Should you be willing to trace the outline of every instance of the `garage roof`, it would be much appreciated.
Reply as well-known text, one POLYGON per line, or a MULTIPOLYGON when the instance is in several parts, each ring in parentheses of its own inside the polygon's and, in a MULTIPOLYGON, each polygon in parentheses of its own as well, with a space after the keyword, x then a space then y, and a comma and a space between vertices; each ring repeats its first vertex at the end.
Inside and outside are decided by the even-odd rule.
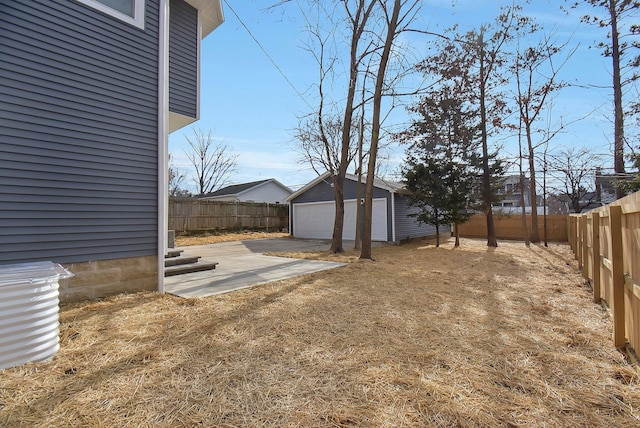
MULTIPOLYGON (((405 188, 403 183, 396 182, 375 178, 374 181, 374 186, 392 193, 408 194, 409 192, 405 188)), ((296 191, 287 198, 287 201, 290 201, 309 190, 322 181, 330 179, 331 173, 327 171, 296 191)), ((346 173, 345 177, 346 179, 357 182, 359 178, 355 175, 346 173)), ((365 183, 366 177, 364 175, 360 183, 365 183)))

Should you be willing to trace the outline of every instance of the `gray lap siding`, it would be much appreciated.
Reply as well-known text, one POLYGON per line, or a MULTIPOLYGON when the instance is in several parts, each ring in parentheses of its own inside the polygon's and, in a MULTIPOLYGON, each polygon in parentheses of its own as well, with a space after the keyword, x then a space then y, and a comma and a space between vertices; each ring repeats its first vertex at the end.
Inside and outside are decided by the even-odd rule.
POLYGON ((198 92, 198 11, 183 0, 170 0, 170 15, 169 24, 170 28, 169 41, 169 110, 193 118, 197 118, 198 92))
POLYGON ((43 259, 64 263, 156 255, 157 251, 158 61, 158 0, 146 0, 145 29, 141 30, 77 2, 69 0, 51 0, 43 2, 29 0, 0 0, 0 190, 0 264, 43 259))
MULTIPOLYGON (((409 206, 407 197, 406 196, 395 194, 396 220, 396 240, 401 241, 419 237, 432 236, 436 234, 435 226, 426 224, 419 224, 415 217, 410 216, 410 214, 416 213, 417 209, 409 206)), ((440 225, 440 233, 445 233, 450 231, 450 225, 440 225)))

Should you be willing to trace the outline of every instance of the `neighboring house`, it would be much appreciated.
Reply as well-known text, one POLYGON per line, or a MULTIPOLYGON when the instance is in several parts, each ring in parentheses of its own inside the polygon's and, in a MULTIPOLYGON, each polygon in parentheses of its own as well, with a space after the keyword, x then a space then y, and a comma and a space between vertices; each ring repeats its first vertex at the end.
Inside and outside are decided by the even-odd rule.
MULTIPOLYGON (((601 167, 595 168, 595 176, 592 185, 581 187, 577 190, 576 198, 578 199, 576 203, 581 213, 610 204, 616 200, 616 182, 632 175, 630 174, 603 174, 601 167)), ((563 214, 574 213, 576 209, 569 195, 565 194, 561 194, 556 198, 560 207, 558 211, 563 214)))
POLYGON ((0 265, 45 260, 60 263, 75 273, 75 277, 61 282, 61 299, 65 301, 92 298, 126 291, 163 290, 163 273, 167 234, 167 134, 199 119, 199 71, 200 41, 223 22, 221 0, 1 0, 0 5, 0 94, 0 243, 0 265))
POLYGON ((633 174, 603 174, 601 168, 597 167, 595 173, 595 201, 601 206, 614 202, 616 199, 616 181, 633 178, 633 174))
MULTIPOLYGON (((503 187, 500 192, 502 198, 501 202, 497 204, 497 206, 508 207, 521 207, 522 203, 521 198, 522 194, 520 186, 520 175, 510 175, 505 177, 504 176, 503 187)), ((530 179, 524 176, 524 202, 525 206, 531 206, 530 189, 530 179)))
MULTIPOLYGON (((419 224, 415 218, 408 215, 417 211, 409 206, 408 193, 403 184, 376 179, 374 183, 373 198, 372 241, 397 242, 415 238, 435 235, 435 227, 431 225, 419 224)), ((288 199, 290 206, 290 229, 292 236, 299 238, 324 239, 332 239, 335 211, 334 193, 331 175, 327 172, 312 181, 291 195, 288 199)), ((345 217, 343 232, 343 240, 354 240, 356 228, 356 211, 360 203, 357 198, 357 176, 347 174, 344 185, 345 217)), ((441 232, 450 231, 449 226, 441 227, 441 232)), ((361 190, 364 194, 364 182, 361 190)))
MULTIPOLYGON (((522 211, 522 195, 519 175, 510 175, 503 178, 503 187, 499 193, 501 198, 500 202, 493 204, 494 212, 499 213, 520 214, 522 211)), ((524 176, 524 205, 526 213, 531 214, 531 204, 530 179, 524 176)), ((537 214, 543 214, 544 210, 542 195, 537 195, 537 214)))
POLYGON ((198 199, 207 200, 213 200, 237 202, 283 203, 286 203, 287 198, 292 194, 293 191, 273 178, 264 180, 232 185, 223 188, 211 193, 198 197, 198 199))

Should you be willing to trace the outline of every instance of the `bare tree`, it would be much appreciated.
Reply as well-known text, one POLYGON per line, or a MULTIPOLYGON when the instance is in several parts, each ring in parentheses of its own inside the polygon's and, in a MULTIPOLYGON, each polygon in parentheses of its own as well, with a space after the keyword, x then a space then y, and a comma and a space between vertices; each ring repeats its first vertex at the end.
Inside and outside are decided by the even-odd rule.
POLYGON ((343 252, 342 241, 342 234, 344 222, 344 180, 346 175, 349 152, 351 132, 354 116, 357 85, 361 64, 368 54, 368 47, 362 48, 363 36, 377 0, 359 0, 355 2, 355 8, 351 9, 349 0, 342 0, 348 19, 350 31, 349 76, 345 106, 344 111, 342 141, 341 160, 338 173, 334 178, 334 189, 336 197, 336 216, 333 234, 331 252, 343 252))
MULTIPOLYGON (((340 117, 325 117, 322 122, 322 132, 318 120, 315 116, 307 116, 299 120, 294 136, 300 156, 300 162, 309 165, 319 176, 326 171, 335 174, 339 167, 341 154, 342 133, 343 127, 340 117)), ((354 133, 350 140, 351 144, 349 148, 349 153, 347 161, 350 164, 356 159, 358 147, 354 129, 354 133)))
POLYGON ((585 148, 568 148, 560 151, 554 155, 550 155, 548 165, 552 176, 556 184, 553 187, 557 195, 567 199, 574 213, 578 213, 586 207, 596 200, 595 183, 595 176, 594 172, 598 163, 598 157, 585 148))
POLYGON ((170 197, 180 196, 188 192, 184 189, 182 187, 183 182, 187 175, 173 162, 173 156, 170 152, 168 155, 168 192, 170 197))
MULTIPOLYGON (((302 150, 308 160, 325 167, 331 173, 334 192, 335 213, 330 252, 335 253, 344 252, 342 237, 344 224, 344 183, 347 169, 354 157, 354 114, 358 107, 356 101, 356 93, 362 72, 361 68, 363 61, 369 54, 366 30, 377 0, 337 0, 330 2, 315 0, 307 0, 308 8, 303 12, 310 37, 310 41, 306 49, 314 58, 318 65, 319 73, 316 87, 318 100, 317 107, 314 112, 302 121, 297 134, 310 143, 302 150), (341 102, 333 102, 325 89, 325 85, 336 85, 334 67, 340 55, 331 48, 338 38, 344 35, 343 31, 347 34, 348 48, 347 71, 346 90, 341 96, 341 102)), ((282 0, 274 8, 291 1, 282 0)))
MULTIPOLYGON (((625 192, 630 193, 640 191, 640 143, 634 147, 632 146, 629 154, 627 155, 628 159, 631 163, 631 167, 634 171, 634 173, 630 174, 628 178, 624 180, 620 180, 615 184, 622 188, 625 192)), ((640 129, 640 102, 634 102, 632 109, 632 113, 635 117, 636 125, 637 129, 640 129)), ((636 134, 635 137, 636 142, 640 141, 640 134, 636 134)))
MULTIPOLYGON (((583 21, 609 28, 609 35, 610 39, 608 43, 602 42, 598 45, 603 49, 604 56, 612 57, 612 80, 614 99, 614 173, 623 175, 625 171, 625 158, 624 154, 625 138, 623 97, 623 87, 639 77, 637 73, 633 73, 625 78, 622 71, 623 63, 622 59, 630 48, 640 48, 640 42, 636 41, 630 43, 622 40, 627 35, 640 33, 640 26, 636 23, 631 23, 628 27, 628 34, 621 34, 624 20, 637 18, 637 12, 640 8, 640 1, 634 0, 582 0, 594 7, 604 11, 604 16, 584 16, 583 21)), ((627 64, 634 67, 640 66, 640 55, 636 55, 627 64)), ((624 196, 624 189, 619 186, 616 191, 617 198, 624 196)))
POLYGON ((369 148, 368 166, 364 196, 365 205, 363 227, 361 239, 360 259, 372 259, 371 245, 372 244, 373 196, 374 172, 375 172, 380 138, 381 126, 382 99, 386 92, 388 83, 386 77, 387 69, 394 45, 400 34, 407 29, 413 20, 421 2, 417 0, 394 0, 391 9, 386 1, 379 0, 378 5, 384 17, 384 23, 386 31, 382 40, 380 56, 377 67, 373 97, 373 104, 371 126, 371 138, 369 148))
MULTIPOLYGON (((534 125, 544 110, 549 108, 552 94, 567 85, 563 82, 558 80, 558 73, 578 47, 575 48, 557 65, 554 58, 567 46, 568 42, 559 43, 544 34, 539 44, 521 49, 519 42, 515 54, 515 58, 511 68, 515 75, 517 92, 515 98, 519 115, 520 125, 519 129, 524 131, 526 142, 530 180, 531 220, 531 232, 530 241, 535 243, 540 241, 537 212, 537 188, 535 158, 535 150, 540 146, 548 143, 548 139, 544 138, 540 141, 534 141, 535 130, 534 125)), ((529 32, 536 31, 536 26, 531 24, 529 32)), ((521 170, 521 182, 523 178, 521 170)))
POLYGON ((519 117, 518 134, 518 151, 519 155, 518 157, 519 179, 520 200, 521 210, 521 218, 523 231, 523 235, 526 247, 530 247, 530 241, 527 224, 527 220, 525 202, 525 180, 523 164, 523 149, 522 138, 523 120, 521 116, 519 117))
POLYGON ((420 65, 425 71, 445 81, 455 81, 469 97, 468 102, 476 108, 481 148, 481 183, 478 190, 480 202, 478 208, 485 212, 487 225, 487 246, 497 247, 497 242, 492 207, 493 203, 499 200, 497 192, 498 181, 497 177, 503 174, 504 166, 497 156, 497 152, 489 149, 489 138, 495 131, 503 128, 503 120, 508 110, 503 91, 507 81, 505 75, 506 54, 505 45, 512 40, 517 29, 520 17, 515 14, 519 10, 516 6, 503 8, 494 23, 483 25, 464 34, 457 33, 457 28, 450 29, 447 35, 441 36, 442 40, 438 48, 438 53, 424 60, 420 65))
POLYGON ((493 217, 492 206, 495 196, 492 186, 490 158, 488 149, 489 123, 489 114, 494 115, 493 125, 500 125, 500 114, 505 108, 504 102, 500 100, 500 96, 496 97, 495 87, 504 82, 500 76, 500 68, 504 65, 503 46, 513 38, 513 29, 516 25, 517 18, 514 13, 514 7, 504 9, 496 19, 496 28, 487 38, 487 27, 481 25, 479 33, 471 34, 469 47, 477 59, 477 86, 479 94, 480 118, 482 149, 482 192, 487 224, 487 246, 498 247, 493 217), (492 107, 492 112, 487 111, 488 104, 492 107))
POLYGON ((211 130, 206 132, 193 128, 194 137, 185 137, 191 149, 191 152, 185 151, 186 155, 193 165, 195 174, 193 180, 196 185, 196 192, 201 195, 209 193, 229 183, 231 175, 236 171, 238 154, 231 153, 226 146, 215 142, 211 130))
MULTIPOLYGON (((384 95, 391 95, 392 91, 386 92, 391 85, 384 79, 386 68, 391 52, 391 45, 385 46, 386 25, 391 19, 386 2, 379 0, 335 0, 331 2, 307 0, 308 8, 303 11, 312 40, 307 49, 312 54, 319 66, 320 73, 316 88, 318 92, 318 105, 313 114, 314 118, 310 121, 318 130, 314 133, 321 143, 324 160, 331 160, 328 170, 332 173, 335 207, 335 217, 330 251, 335 253, 344 251, 342 241, 344 221, 344 182, 347 170, 353 158, 354 127, 358 136, 358 163, 362 164, 368 152, 368 172, 372 179, 377 166, 378 151, 380 147, 380 124, 383 120, 380 105, 376 106, 376 96, 379 100, 384 95), (331 119, 336 113, 340 114, 342 127, 339 162, 333 154, 335 146, 331 143, 329 127, 338 121, 331 119), (337 63, 345 66, 346 70, 340 74, 346 84, 345 92, 338 91, 340 100, 331 102, 324 85, 330 85, 335 93, 336 83, 343 82, 335 77, 336 73, 334 69, 337 63), (372 132, 368 151, 360 150, 365 134, 362 119, 370 110, 379 123, 375 131, 374 119, 366 132, 372 132), (383 62, 382 78, 374 89, 367 88, 366 77, 376 78, 376 71, 383 62), (361 100, 356 100, 356 94, 361 89, 364 94, 361 100), (332 48, 340 45, 347 42, 344 50, 332 48), (348 52, 348 57, 337 59, 343 52, 348 52), (374 105, 372 111, 365 106, 372 101, 374 105), (314 13, 318 15, 313 19, 308 18, 314 13), (355 116, 360 112, 360 120, 355 116)), ((403 0, 397 3, 403 7, 410 4, 408 16, 412 15, 419 0, 403 0)), ((273 7, 291 2, 283 0, 273 7)), ((357 171, 361 174, 363 169, 358 166, 357 171)))

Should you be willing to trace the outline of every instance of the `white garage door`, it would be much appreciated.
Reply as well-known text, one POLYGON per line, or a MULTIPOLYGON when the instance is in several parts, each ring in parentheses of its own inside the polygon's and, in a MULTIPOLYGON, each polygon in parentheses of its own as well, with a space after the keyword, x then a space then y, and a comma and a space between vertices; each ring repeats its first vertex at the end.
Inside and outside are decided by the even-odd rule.
MULTIPOLYGON (((332 239, 335 213, 335 202, 315 202, 313 203, 302 203, 293 205, 293 236, 298 238, 319 239, 332 239)), ((372 240, 377 241, 387 241, 387 212, 386 199, 382 198, 373 200, 373 211, 372 240)), ((349 200, 345 202, 345 221, 343 231, 343 239, 348 240, 354 240, 356 227, 356 214, 357 200, 349 200)))

